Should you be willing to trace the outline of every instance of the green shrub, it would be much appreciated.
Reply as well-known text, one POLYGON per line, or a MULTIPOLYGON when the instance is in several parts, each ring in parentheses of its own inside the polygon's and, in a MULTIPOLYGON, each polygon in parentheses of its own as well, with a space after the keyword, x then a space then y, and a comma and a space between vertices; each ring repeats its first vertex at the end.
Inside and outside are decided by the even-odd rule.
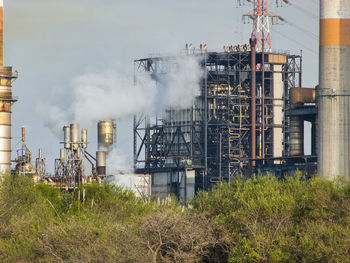
POLYGON ((230 262, 348 262, 350 254, 350 208, 349 184, 345 182, 336 184, 319 178, 313 178, 309 180, 303 180, 300 176, 290 177, 280 180, 273 176, 258 176, 245 180, 238 177, 231 185, 225 184, 217 185, 211 192, 200 192, 193 202, 194 210, 205 213, 227 228, 231 235, 231 240, 234 245, 230 262))

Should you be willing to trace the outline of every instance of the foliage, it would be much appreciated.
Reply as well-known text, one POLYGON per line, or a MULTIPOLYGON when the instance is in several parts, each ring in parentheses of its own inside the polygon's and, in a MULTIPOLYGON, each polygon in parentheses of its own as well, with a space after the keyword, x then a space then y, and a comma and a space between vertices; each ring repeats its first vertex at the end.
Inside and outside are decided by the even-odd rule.
POLYGON ((347 182, 333 183, 316 177, 309 180, 305 180, 299 176, 289 177, 280 182, 275 176, 257 176, 247 180, 237 178, 231 185, 225 184, 218 185, 211 192, 201 192, 193 202, 194 208, 228 228, 231 235, 231 241, 235 244, 230 262, 348 262, 350 254, 350 187, 347 182))
POLYGON ((73 192, 68 192, 43 184, 35 184, 29 177, 8 175, 0 184, 0 262, 137 262, 141 263, 158 262, 231 262, 350 262, 350 184, 346 182, 331 182, 316 178, 306 180, 297 175, 280 180, 272 176, 257 176, 249 179, 237 178, 230 184, 219 184, 208 192, 199 192, 189 208, 183 208, 174 198, 160 204, 154 202, 145 203, 128 190, 106 184, 99 185, 95 184, 83 186, 73 192))

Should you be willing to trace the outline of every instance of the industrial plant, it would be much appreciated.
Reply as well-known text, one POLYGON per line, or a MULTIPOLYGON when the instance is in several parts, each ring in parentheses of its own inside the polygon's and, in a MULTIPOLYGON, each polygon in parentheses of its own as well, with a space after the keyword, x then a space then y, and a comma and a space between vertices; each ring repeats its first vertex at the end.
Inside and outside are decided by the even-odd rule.
MULTIPOLYGON (((293 54, 286 50, 274 50, 270 38, 270 23, 283 18, 269 12, 267 0, 246 1, 253 6, 253 10, 244 16, 252 21, 253 27, 249 42, 225 45, 221 51, 213 51, 205 44, 198 45, 186 44, 181 57, 194 59, 203 73, 199 81, 199 89, 189 107, 168 106, 151 114, 144 113, 136 114, 133 121, 133 152, 135 173, 145 184, 139 188, 145 193, 162 198, 172 195, 177 196, 181 202, 188 203, 200 189, 206 190, 221 182, 229 182, 238 176, 250 176, 260 173, 271 173, 281 178, 301 171, 307 178, 316 174, 332 180, 339 176, 349 178, 350 174, 350 65, 350 0, 320 0, 320 44, 319 85, 312 87, 303 87, 303 53, 293 54), (307 156, 304 152, 304 121, 311 124, 311 140, 307 146, 312 152, 307 156)), ((54 175, 48 175, 41 149, 34 165, 32 155, 25 142, 25 130, 22 131, 22 146, 17 155, 13 172, 30 175, 39 180, 64 188, 72 189, 82 184, 102 181, 107 177, 106 160, 116 140, 116 120, 101 120, 97 125, 97 139, 98 149, 95 154, 88 151, 88 131, 76 123, 62 127, 62 148, 56 161, 54 175)), ((0 25, 0 98, 1 102, 0 121, 0 172, 11 171, 11 105, 18 100, 12 94, 11 84, 18 77, 11 67, 5 67, 3 61, 3 6, 0 7, 0 25)), ((161 88, 164 76, 177 73, 179 56, 152 56, 134 60, 135 83, 139 75, 148 74, 161 88)), ((289 2, 284 0, 275 3, 285 4, 289 2)))
MULTIPOLYGON (((265 25, 270 22, 266 1, 255 1, 254 9, 248 16, 254 20, 252 36, 249 44, 225 46, 221 52, 208 51, 207 45, 203 44, 196 48, 191 44, 187 44, 184 56, 192 56, 198 60, 204 76, 200 83, 200 95, 194 98, 192 106, 186 109, 170 108, 153 116, 137 115, 134 121, 134 158, 136 173, 151 174, 152 181, 151 188, 152 194, 164 197, 173 193, 184 202, 189 201, 199 189, 209 189, 218 182, 230 182, 235 176, 250 176, 259 172, 269 172, 279 176, 294 174, 298 169, 308 177, 316 173, 317 160, 316 153, 316 121, 317 113, 315 89, 302 87, 302 54, 291 54, 287 51, 274 51, 271 46, 270 33, 265 25), (312 124, 312 141, 310 145, 313 154, 304 156, 304 120, 312 124)), ((143 59, 135 60, 136 75, 148 72, 157 80, 176 69, 176 57, 150 57, 143 59)))

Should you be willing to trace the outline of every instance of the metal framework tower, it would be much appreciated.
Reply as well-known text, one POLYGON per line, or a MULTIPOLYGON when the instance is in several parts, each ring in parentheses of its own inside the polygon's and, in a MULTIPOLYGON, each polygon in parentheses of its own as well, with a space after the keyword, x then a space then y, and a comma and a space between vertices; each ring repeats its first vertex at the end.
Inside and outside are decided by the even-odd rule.
MULTIPOLYGON (((249 44, 244 46, 233 46, 223 52, 193 52, 188 56, 196 56, 201 62, 200 66, 204 74, 200 87, 200 95, 194 99, 193 105, 186 109, 167 108, 164 112, 159 112, 150 116, 140 114, 134 117, 134 160, 135 170, 137 174, 151 175, 152 181, 151 193, 165 198, 169 193, 175 194, 182 201, 186 201, 189 194, 188 190, 194 179, 195 189, 207 189, 217 182, 230 181, 232 177, 239 175, 248 175, 252 173, 252 160, 259 168, 263 163, 266 165, 284 163, 289 151, 288 120, 283 117, 288 105, 289 89, 298 86, 301 73, 300 69, 301 57, 297 55, 291 55, 287 52, 275 53, 264 53, 264 60, 261 52, 256 54, 255 67, 251 66, 251 52, 249 44), (254 115, 256 120, 255 128, 256 142, 253 150, 251 146, 252 130, 251 112, 252 90, 252 71, 255 71, 256 83, 254 115), (256 156, 252 157, 252 150, 256 151, 256 156)), ((147 72, 157 80, 157 76, 170 73, 176 67, 176 57, 152 57, 134 61, 135 75, 147 72)))
MULTIPOLYGON (((270 12, 268 6, 268 0, 237 0, 240 5, 245 2, 251 3, 253 6, 253 10, 247 14, 243 16, 244 21, 248 21, 253 20, 253 27, 251 35, 251 39, 256 39, 256 48, 258 52, 265 51, 271 52, 272 48, 271 38, 270 31, 270 24, 276 24, 281 18, 277 15, 270 12)), ((276 0, 276 6, 282 6, 282 3, 290 3, 286 0, 276 0)))

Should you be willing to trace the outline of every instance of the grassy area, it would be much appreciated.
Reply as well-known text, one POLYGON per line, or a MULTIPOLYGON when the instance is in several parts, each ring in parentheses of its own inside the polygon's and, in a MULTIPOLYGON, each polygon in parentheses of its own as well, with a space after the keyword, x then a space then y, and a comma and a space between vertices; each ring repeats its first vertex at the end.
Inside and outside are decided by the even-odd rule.
POLYGON ((144 203, 131 192, 111 185, 84 185, 85 199, 78 198, 79 191, 69 194, 43 184, 34 184, 30 178, 19 176, 7 176, 0 187, 0 262, 170 262, 350 262, 350 185, 344 182, 333 183, 317 178, 303 180, 297 176, 281 181, 272 176, 238 179, 230 184, 220 184, 210 191, 199 193, 193 202, 191 208, 185 209, 174 200, 161 205, 153 203, 144 203))

